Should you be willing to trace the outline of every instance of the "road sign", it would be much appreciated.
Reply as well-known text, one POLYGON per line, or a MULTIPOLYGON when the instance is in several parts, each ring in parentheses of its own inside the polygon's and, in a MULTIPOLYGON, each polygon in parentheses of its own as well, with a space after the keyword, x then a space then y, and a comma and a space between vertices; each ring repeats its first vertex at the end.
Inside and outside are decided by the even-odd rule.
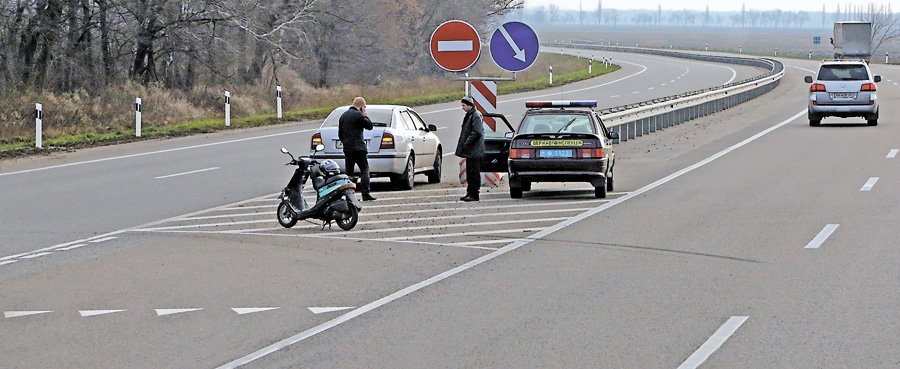
POLYGON ((430 48, 433 59, 439 66, 446 70, 455 72, 467 70, 473 66, 479 58, 481 50, 481 45, 480 38, 475 28, 465 22, 456 20, 452 20, 442 24, 436 28, 432 35, 430 43, 430 48))
POLYGON ((814 37, 813 42, 814 40, 814 44, 821 44, 821 37, 814 37))
POLYGON ((518 72, 526 69, 532 65, 537 59, 540 45, 538 37, 532 28, 524 23, 514 21, 503 24, 493 33, 490 43, 490 50, 492 58, 498 66, 507 71, 514 72, 518 72))

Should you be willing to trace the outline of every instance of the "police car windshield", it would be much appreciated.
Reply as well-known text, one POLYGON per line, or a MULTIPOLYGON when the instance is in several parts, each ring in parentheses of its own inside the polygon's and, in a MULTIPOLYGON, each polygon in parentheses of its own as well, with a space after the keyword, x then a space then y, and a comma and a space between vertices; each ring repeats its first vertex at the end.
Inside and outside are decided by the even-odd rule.
POLYGON ((561 133, 583 133, 594 134, 596 133, 588 115, 576 114, 537 114, 526 116, 520 128, 519 134, 561 133))
MULTIPOLYGON (((374 126, 389 126, 392 118, 393 108, 384 108, 366 107, 367 113, 374 126)), ((322 128, 329 127, 338 127, 340 117, 349 107, 345 108, 347 109, 341 108, 336 109, 330 113, 321 126, 322 128)))
POLYGON ((864 65, 823 65, 818 74, 818 80, 825 81, 842 81, 865 80, 869 80, 869 75, 864 65))

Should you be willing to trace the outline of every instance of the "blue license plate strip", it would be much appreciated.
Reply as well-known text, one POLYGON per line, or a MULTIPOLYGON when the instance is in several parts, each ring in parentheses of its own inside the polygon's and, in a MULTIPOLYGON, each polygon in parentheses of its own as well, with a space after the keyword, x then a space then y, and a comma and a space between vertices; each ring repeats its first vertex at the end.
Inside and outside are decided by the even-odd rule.
POLYGON ((573 154, 572 150, 547 149, 540 149, 539 152, 539 157, 544 158, 572 158, 573 154))

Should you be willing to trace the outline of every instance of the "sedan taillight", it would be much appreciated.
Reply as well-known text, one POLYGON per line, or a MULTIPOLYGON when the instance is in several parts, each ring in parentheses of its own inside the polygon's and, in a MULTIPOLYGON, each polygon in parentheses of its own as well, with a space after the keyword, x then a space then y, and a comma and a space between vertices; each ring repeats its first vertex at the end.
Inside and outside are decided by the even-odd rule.
POLYGON ((584 158, 600 158, 604 157, 603 148, 593 148, 591 149, 580 149, 576 152, 578 153, 577 157, 584 158))
POLYGON ((533 152, 533 150, 529 149, 510 149, 509 157, 512 159, 529 159, 534 157, 533 152))
POLYGON ((861 86, 861 90, 859 91, 876 91, 876 85, 873 83, 866 83, 861 86))
POLYGON ((380 144, 380 149, 394 149, 395 147, 394 137, 391 133, 385 132, 384 132, 382 136, 381 145, 380 144))
POLYGON ((826 91, 825 85, 816 83, 813 83, 810 88, 810 92, 816 92, 820 91, 822 92, 826 91))
POLYGON ((315 150, 318 145, 322 144, 322 138, 320 133, 316 133, 312 136, 311 145, 311 150, 315 150))

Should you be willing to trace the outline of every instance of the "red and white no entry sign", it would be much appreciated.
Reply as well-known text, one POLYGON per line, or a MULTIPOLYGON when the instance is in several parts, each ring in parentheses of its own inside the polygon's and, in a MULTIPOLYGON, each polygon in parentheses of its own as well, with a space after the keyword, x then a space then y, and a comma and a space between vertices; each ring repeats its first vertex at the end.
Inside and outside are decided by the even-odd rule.
POLYGON ((481 42, 478 34, 474 27, 465 22, 457 20, 452 20, 442 24, 436 28, 431 37, 430 46, 431 53, 433 58, 438 65, 446 70, 455 72, 467 70, 473 66, 479 58, 481 50, 481 42))

